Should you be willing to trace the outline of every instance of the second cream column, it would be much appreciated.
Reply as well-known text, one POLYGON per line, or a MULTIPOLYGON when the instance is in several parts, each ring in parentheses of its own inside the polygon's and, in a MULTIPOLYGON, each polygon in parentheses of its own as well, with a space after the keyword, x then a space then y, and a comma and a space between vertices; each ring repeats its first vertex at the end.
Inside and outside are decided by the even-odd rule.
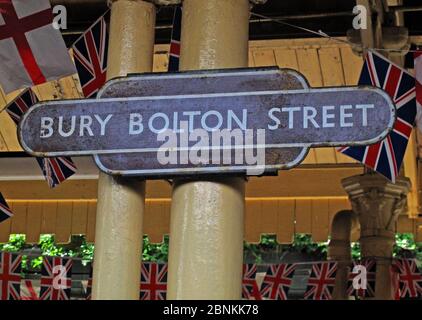
MULTIPOLYGON (((179 179, 174 182, 172 198, 170 236, 168 290, 168 299, 241 299, 241 289, 243 253, 245 196, 245 178, 220 177, 222 178, 187 180, 179 179)), ((184 0, 181 45, 181 70, 215 69, 224 68, 248 67, 249 0, 184 0)))
MULTIPOLYGON (((94 300, 139 300, 139 286, 143 232, 142 228, 145 200, 145 183, 136 179, 113 177, 100 172, 98 191, 98 198, 96 222, 95 255, 92 295, 94 300)), ((156 10, 153 4, 138 0, 114 0, 109 2, 111 6, 110 38, 109 43, 107 80, 131 73, 151 72, 153 60, 154 34, 156 10)))

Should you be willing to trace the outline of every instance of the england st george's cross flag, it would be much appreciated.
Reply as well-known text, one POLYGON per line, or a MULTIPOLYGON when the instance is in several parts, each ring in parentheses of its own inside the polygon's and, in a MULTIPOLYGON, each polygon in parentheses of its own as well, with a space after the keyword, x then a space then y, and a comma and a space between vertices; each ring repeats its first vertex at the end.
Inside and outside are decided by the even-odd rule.
POLYGON ((40 84, 74 74, 76 70, 67 49, 60 31, 53 26, 53 13, 49 0, 0 0, 0 84, 5 92, 8 93, 20 88, 29 87, 40 84))
POLYGON ((370 85, 378 87, 386 91, 392 99, 396 107, 396 120, 393 129, 384 140, 369 146, 359 146, 338 148, 337 150, 355 159, 384 176, 393 182, 398 175, 412 130, 416 115, 416 103, 415 78, 409 73, 377 53, 369 51, 366 56, 364 66, 360 76, 359 85, 370 85))

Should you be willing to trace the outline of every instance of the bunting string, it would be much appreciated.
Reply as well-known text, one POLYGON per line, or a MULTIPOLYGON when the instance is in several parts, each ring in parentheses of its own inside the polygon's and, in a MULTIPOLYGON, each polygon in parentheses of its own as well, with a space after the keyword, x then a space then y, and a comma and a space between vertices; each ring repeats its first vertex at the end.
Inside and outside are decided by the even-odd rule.
MULTIPOLYGON (((305 262, 283 262, 268 264, 243 263, 242 298, 246 300, 287 300, 291 299, 320 300, 332 300, 339 265, 339 261, 309 261, 305 262), (306 274, 306 286, 294 284, 297 271, 301 271, 297 275, 301 277, 306 274), (290 296, 290 289, 294 289, 295 293, 290 296)), ((14 253, 0 251, 0 276, 3 280, 3 289, 0 293, 0 300, 50 300, 91 299, 92 280, 93 270, 91 261, 85 270, 76 269, 78 273, 73 272, 74 261, 79 260, 71 257, 51 257, 43 256, 41 273, 26 272, 22 274, 21 264, 23 255, 14 253), (53 271, 58 267, 63 270, 59 275, 53 271), (84 290, 71 293, 73 287, 84 290), (58 287, 54 285, 55 282, 63 285, 58 287)), ((390 261, 390 276, 396 300, 409 298, 413 299, 422 297, 422 275, 417 265, 417 260, 413 258, 409 259, 397 258, 390 261)), ((347 295, 356 299, 375 297, 377 261, 373 259, 349 260, 347 280, 347 295), (359 284, 364 275, 367 280, 367 286, 362 288, 359 284), (362 267, 368 271, 362 275, 362 267)), ((168 264, 164 262, 143 262, 141 267, 139 300, 165 300, 167 293, 168 264)))

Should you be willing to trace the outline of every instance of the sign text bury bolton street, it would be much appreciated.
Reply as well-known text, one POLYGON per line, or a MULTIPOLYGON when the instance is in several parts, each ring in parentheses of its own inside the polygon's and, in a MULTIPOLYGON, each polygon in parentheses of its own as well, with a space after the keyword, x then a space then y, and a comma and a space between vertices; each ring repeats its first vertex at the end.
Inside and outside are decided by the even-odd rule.
MULTIPOLYGON (((71 100, 43 102, 30 109, 19 126, 19 134, 22 147, 28 152, 37 156, 80 155, 108 155, 117 159, 121 155, 136 155, 138 168, 126 174, 149 176, 228 172, 244 172, 251 167, 261 167, 254 174, 285 168, 301 162, 310 147, 326 146, 365 145, 375 143, 384 138, 392 128, 395 116, 395 107, 385 91, 370 87, 350 87, 284 90, 277 90, 269 85, 269 90, 251 91, 247 92, 233 88, 230 92, 203 92, 176 95, 110 98, 102 98, 95 100, 71 100), (296 159, 285 161, 282 150, 288 148, 296 159), (265 158, 260 162, 257 158, 261 154, 265 158)), ((117 173, 125 175, 125 167, 117 173)))

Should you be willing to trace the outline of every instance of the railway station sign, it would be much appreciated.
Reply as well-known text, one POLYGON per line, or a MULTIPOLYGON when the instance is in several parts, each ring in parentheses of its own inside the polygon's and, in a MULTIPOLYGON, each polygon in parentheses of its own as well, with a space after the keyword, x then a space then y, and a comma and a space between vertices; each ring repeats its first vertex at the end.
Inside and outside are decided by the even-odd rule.
POLYGON ((387 93, 375 87, 308 88, 305 78, 292 71, 271 70, 265 74, 264 70, 243 70, 238 71, 198 72, 157 75, 138 75, 113 81, 105 86, 98 99, 88 99, 41 102, 30 109, 23 118, 19 126, 19 139, 24 150, 35 156, 62 156, 95 155, 97 164, 103 171, 113 174, 156 177, 216 173, 237 173, 256 174, 288 168, 301 163, 310 147, 357 145, 366 145, 378 142, 386 136, 393 126, 395 118, 395 108, 387 93))

